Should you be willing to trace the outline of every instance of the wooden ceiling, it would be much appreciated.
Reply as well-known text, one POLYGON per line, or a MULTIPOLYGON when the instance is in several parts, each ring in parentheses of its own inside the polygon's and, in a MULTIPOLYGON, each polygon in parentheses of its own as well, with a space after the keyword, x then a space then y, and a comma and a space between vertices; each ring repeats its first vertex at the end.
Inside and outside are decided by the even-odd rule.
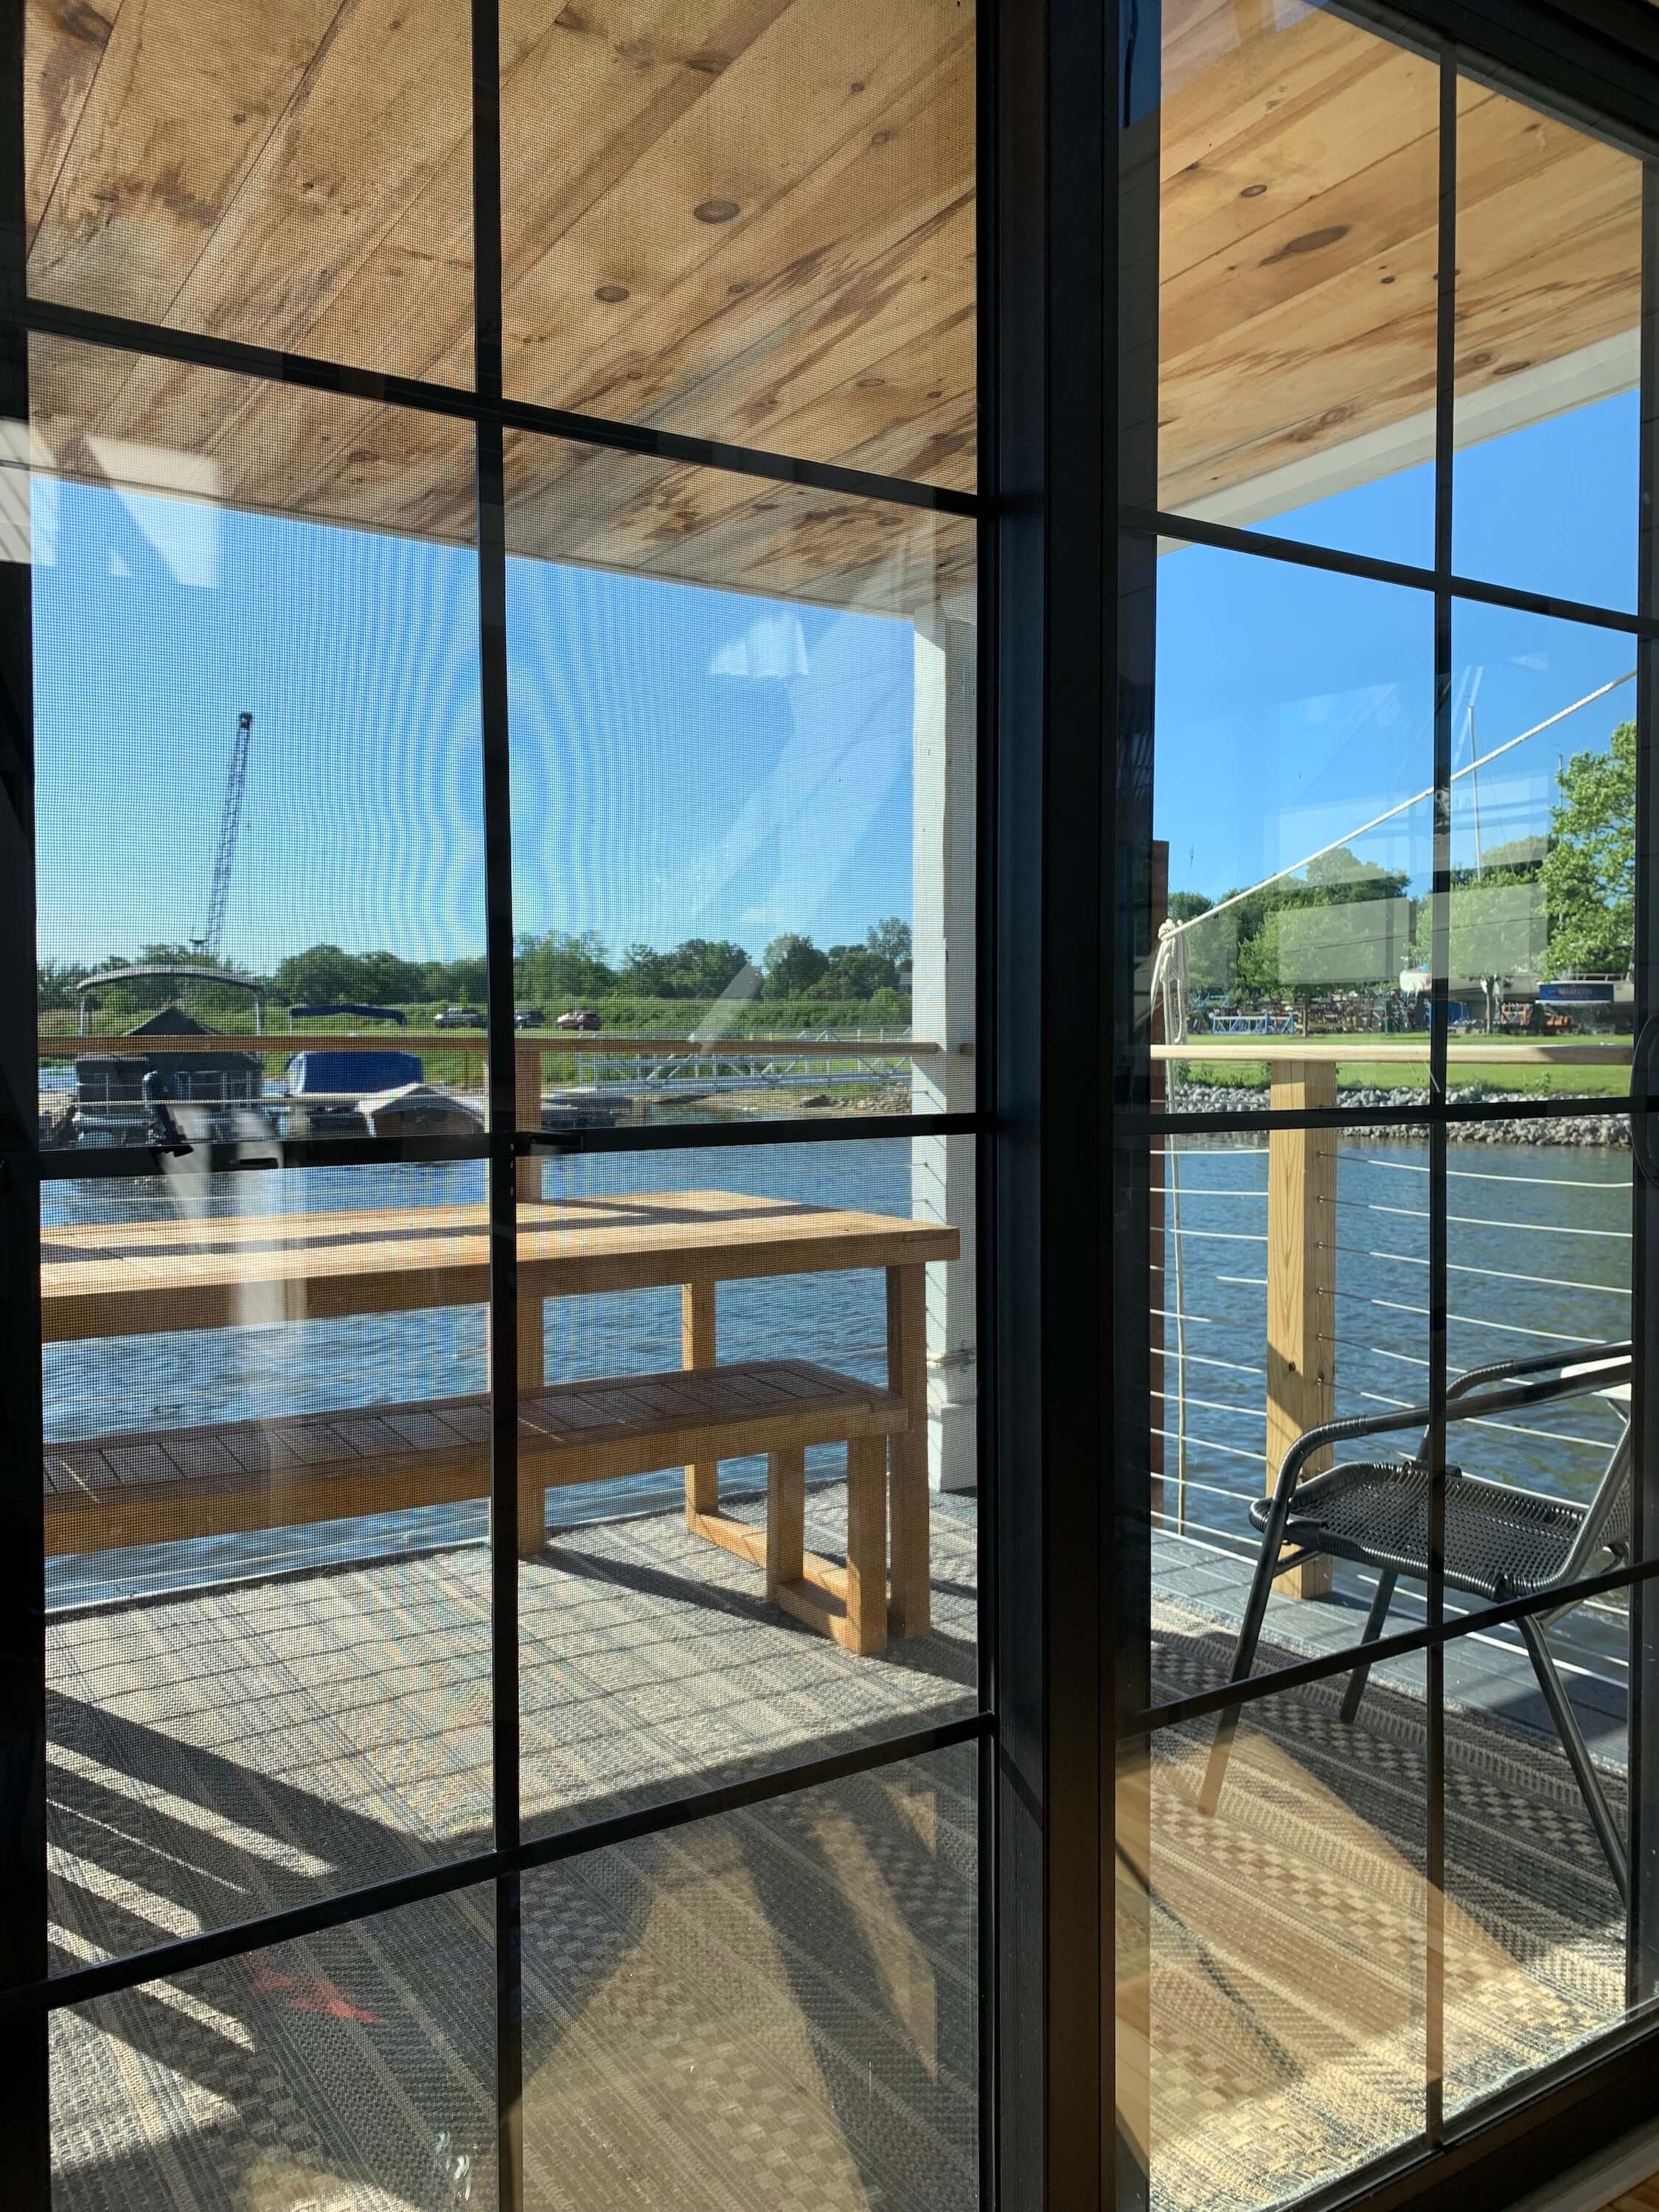
MULTIPOLYGON (((502 0, 507 387, 513 396, 962 488, 975 464, 972 0, 502 0)), ((30 282, 41 297, 453 383, 471 380, 468 12, 459 0, 28 0, 30 282)), ((1182 506, 1422 413, 1431 399, 1436 176, 1433 77, 1428 65, 1322 12, 1275 0, 1165 0, 1162 270, 1162 501, 1182 506)), ((37 345, 37 427, 57 466, 96 478, 176 449, 211 465, 221 496, 248 505, 453 538, 471 528, 471 450, 465 434, 434 419, 44 342, 37 345)), ((516 550, 859 605, 907 608, 969 579, 972 532, 952 520, 519 437, 509 453, 509 542, 516 550)), ((1474 87, 1464 100, 1460 368, 1468 389, 1534 368, 1634 323, 1639 217, 1632 161, 1474 87)))
MULTIPOLYGON (((1433 451, 1425 420, 1434 393, 1437 185, 1437 94, 1433 66, 1320 9, 1298 9, 1272 0, 1187 0, 1166 7, 1165 94, 1161 149, 1160 505, 1176 511, 1370 434, 1421 422, 1420 458, 1433 451)), ((1511 100, 1466 83, 1459 100, 1457 394, 1468 401, 1528 374, 1536 411, 1551 408, 1549 367, 1635 328, 1639 318, 1640 173, 1638 161, 1511 100)))

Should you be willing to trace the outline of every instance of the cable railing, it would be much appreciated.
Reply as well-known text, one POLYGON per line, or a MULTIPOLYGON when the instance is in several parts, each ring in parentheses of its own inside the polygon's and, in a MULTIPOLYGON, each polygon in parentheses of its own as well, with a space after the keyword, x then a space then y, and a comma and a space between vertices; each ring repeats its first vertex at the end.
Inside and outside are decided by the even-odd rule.
MULTIPOLYGON (((1155 1227, 1152 1313, 1154 1336, 1152 1518, 1158 1537, 1238 1563, 1238 1605, 1261 1540, 1248 1517, 1289 1443, 1315 1419, 1363 1411, 1399 1411, 1427 1398, 1429 1304, 1407 1286, 1429 1271, 1427 1161, 1383 1156, 1398 1140, 1380 1131, 1373 1142, 1333 1141, 1328 1190, 1281 1189, 1273 1146, 1238 1146, 1196 1134, 1167 1139, 1149 1182, 1155 1227), (1299 1237, 1295 1273, 1315 1285, 1304 1341, 1282 1344, 1285 1310, 1304 1290, 1285 1261, 1299 1237), (1265 1273, 1247 1272, 1244 1246, 1261 1251, 1265 1273), (1326 1401, 1310 1414, 1310 1368, 1326 1401)), ((1528 1148, 1511 1166, 1447 1167, 1449 1310, 1445 1316, 1453 1374, 1515 1352, 1595 1346, 1627 1328, 1630 1178, 1607 1175, 1605 1155, 1565 1174, 1528 1148)), ((1457 1424, 1459 1465, 1530 1490, 1588 1498, 1619 1436, 1613 1407, 1602 1434, 1585 1398, 1525 1418, 1483 1415, 1457 1424)), ((1616 1644, 1626 1616, 1618 1596, 1584 1601, 1551 1627, 1567 1668, 1620 1682, 1628 1668, 1616 1644)), ((1376 1577, 1339 1565, 1335 1592, 1352 1605, 1367 1598, 1376 1577)), ((1520 1651, 1513 1631, 1476 1632, 1478 1641, 1520 1651)), ((1414 1437, 1378 1438, 1378 1451, 1409 1455, 1414 1437)), ((1178 1559, 1155 1553, 1167 1565, 1179 1603, 1178 1559)), ((1421 1607, 1401 1583, 1401 1606, 1421 1607)))

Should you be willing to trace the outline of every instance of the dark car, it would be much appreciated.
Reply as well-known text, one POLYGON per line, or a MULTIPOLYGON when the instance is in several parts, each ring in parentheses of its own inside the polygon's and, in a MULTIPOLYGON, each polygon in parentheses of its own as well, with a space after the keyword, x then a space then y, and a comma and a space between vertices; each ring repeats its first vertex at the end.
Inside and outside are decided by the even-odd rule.
POLYGON ((483 1030, 486 1025, 486 1017, 481 1010, 463 1006, 450 1006, 434 1017, 434 1027, 440 1030, 468 1028, 483 1030))
POLYGON ((515 1029, 527 1029, 543 1026, 546 1019, 545 1010, 540 1007, 515 1008, 514 1018, 515 1029))

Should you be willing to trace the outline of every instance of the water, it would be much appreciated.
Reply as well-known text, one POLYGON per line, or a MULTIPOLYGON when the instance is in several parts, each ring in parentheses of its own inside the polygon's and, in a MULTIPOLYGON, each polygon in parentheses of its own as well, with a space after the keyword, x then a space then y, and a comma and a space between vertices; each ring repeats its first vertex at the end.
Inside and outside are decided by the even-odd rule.
MULTIPOLYGON (((1612 1149, 1452 1145, 1449 1187, 1449 1362, 1453 1375, 1494 1360, 1628 1337, 1631 1319, 1630 1155, 1612 1149)), ((1263 1484, 1267 1151, 1221 1139, 1182 1139, 1178 1159, 1187 1382, 1186 1527, 1203 1537, 1256 1547, 1243 1512, 1263 1484)), ((1423 1401, 1428 1383, 1427 1146, 1344 1137, 1339 1150, 1336 1230, 1335 1384, 1337 1415, 1376 1413, 1423 1401)), ((1534 1489, 1583 1499, 1592 1492, 1620 1430, 1614 1409, 1593 1396, 1517 1414, 1503 1425, 1457 1424, 1449 1433, 1453 1463, 1534 1489)), ((1178 1446, 1165 1437, 1166 1501, 1173 1510, 1178 1446)), ((1170 1357, 1166 1429, 1176 1430, 1175 1359, 1170 1357)), ((1175 1271, 1170 1259, 1164 1307, 1174 1311, 1175 1271)), ((1176 1351, 1176 1323, 1164 1322, 1165 1352, 1176 1351)), ((1378 1442, 1382 1453, 1413 1442, 1405 1435, 1378 1442)))
MULTIPOLYGON (((488 1387, 486 1323, 482 1308, 452 1309, 96 1340, 46 1347, 45 1414, 47 1441, 364 1407, 478 1392, 488 1387)), ((357 1166, 288 1173, 69 1181, 46 1185, 44 1234, 64 1225, 334 1214, 367 1207, 405 1212, 413 1228, 430 1208, 483 1203, 485 1168, 467 1164, 357 1166)), ((548 1198, 712 1188, 907 1217, 911 1210, 910 1143, 898 1140, 546 1160, 543 1188, 548 1198)), ((485 1539, 488 1519, 479 1504, 48 1562, 48 1602, 68 1605, 400 1549, 485 1539)), ((876 1382, 886 1376, 884 1283, 879 1269, 723 1284, 718 1301, 721 1358, 804 1357, 876 1382)), ((681 1364, 679 1291, 672 1289, 549 1300, 544 1309, 548 1381, 672 1370, 681 1364)), ((665 1506, 680 1494, 681 1477, 675 1472, 550 1493, 556 1520, 577 1521, 665 1506)), ((735 1490, 764 1482, 763 1462, 723 1466, 722 1485, 735 1490)), ((816 1474, 839 1470, 839 1454, 827 1448, 811 1464, 816 1474)))

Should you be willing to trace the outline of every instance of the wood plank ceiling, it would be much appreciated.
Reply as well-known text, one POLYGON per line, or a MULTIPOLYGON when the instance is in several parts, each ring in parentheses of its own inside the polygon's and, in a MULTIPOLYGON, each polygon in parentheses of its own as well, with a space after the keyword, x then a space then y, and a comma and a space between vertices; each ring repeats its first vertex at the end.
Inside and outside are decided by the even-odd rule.
MULTIPOLYGON (((512 396, 952 486, 971 485, 975 463, 973 5, 968 0, 502 0, 507 386, 512 396)), ((41 297, 457 384, 471 379, 467 11, 454 0, 28 0, 30 282, 41 297)), ((1166 0, 1163 129, 1161 500, 1180 506, 1422 411, 1431 399, 1435 179, 1433 83, 1427 65, 1323 13, 1261 0, 1166 0)), ((66 473, 162 482, 179 451, 230 501, 453 538, 471 528, 470 441, 445 422, 43 341, 37 345, 37 430, 66 473)), ((972 533, 959 522, 518 436, 509 449, 509 542, 516 550, 850 604, 914 607, 969 579, 972 533)), ((1465 99, 1461 373, 1472 386, 1564 356, 1634 323, 1639 226, 1633 162, 1473 86, 1465 99)))

